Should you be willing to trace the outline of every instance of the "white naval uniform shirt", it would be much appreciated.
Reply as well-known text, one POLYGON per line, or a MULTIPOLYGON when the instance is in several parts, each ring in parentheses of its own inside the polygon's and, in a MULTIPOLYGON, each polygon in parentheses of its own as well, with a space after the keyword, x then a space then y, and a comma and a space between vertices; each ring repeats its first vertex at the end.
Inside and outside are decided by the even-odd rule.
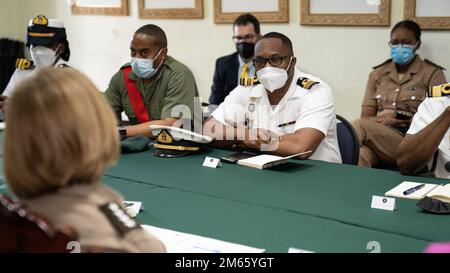
MULTIPOLYGON (((443 113, 448 106, 450 106, 450 97, 440 97, 438 98, 426 98, 420 105, 417 112, 414 116, 412 123, 407 133, 408 135, 413 135, 419 132, 431 123, 443 113)), ((436 164, 436 168, 433 174, 437 177, 450 179, 450 173, 445 168, 446 163, 450 162, 450 130, 448 130, 445 135, 438 147, 438 155, 436 164)), ((432 160, 428 164, 429 169, 432 165, 432 160)))
MULTIPOLYGON (((32 74, 35 70, 36 69, 25 69, 27 70, 19 69, 17 68, 11 77, 9 82, 4 91, 2 95, 10 97, 12 95, 15 88, 19 82, 27 76, 32 74)), ((62 59, 61 59, 55 64, 55 68, 56 67, 60 65, 66 65, 72 67, 70 64, 62 59)))
POLYGON ((266 90, 262 84, 247 87, 245 86, 239 86, 228 95, 225 100, 211 115, 218 121, 223 124, 235 123, 243 125, 247 122, 247 126, 251 129, 260 128, 270 130, 280 135, 292 134, 303 128, 312 128, 322 132, 325 136, 317 149, 310 159, 319 160, 337 163, 342 163, 337 138, 336 117, 332 92, 328 85, 316 77, 295 70, 294 78, 287 92, 278 104, 273 109, 270 104, 266 90), (297 81, 301 76, 320 83, 308 90, 297 85, 297 81))

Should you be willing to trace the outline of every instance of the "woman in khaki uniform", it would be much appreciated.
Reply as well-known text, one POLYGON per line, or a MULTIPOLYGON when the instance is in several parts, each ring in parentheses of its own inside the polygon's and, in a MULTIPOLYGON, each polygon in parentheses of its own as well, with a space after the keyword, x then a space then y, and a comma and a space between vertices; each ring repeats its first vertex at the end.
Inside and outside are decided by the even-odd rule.
POLYGON ((446 83, 443 68, 427 60, 422 60, 416 52, 421 47, 421 30, 419 25, 412 21, 402 21, 395 25, 391 32, 391 39, 389 43, 391 50, 391 59, 376 67, 370 74, 362 107, 362 118, 352 122, 359 139, 360 147, 359 166, 374 167, 374 166, 393 167, 397 164, 395 152, 411 123, 413 115, 417 112, 418 106, 425 99, 427 87, 446 83))
POLYGON ((100 92, 95 87, 83 74, 69 68, 62 69, 44 68, 23 81, 17 86, 9 102, 7 111, 8 121, 4 139, 4 172, 10 189, 31 212, 45 216, 57 229, 72 228, 76 230, 81 249, 96 248, 125 252, 164 252, 165 248, 159 240, 143 230, 138 223, 127 214, 122 204, 123 200, 121 196, 99 182, 106 167, 116 162, 119 155, 119 138, 116 126, 117 122, 114 114, 100 92))

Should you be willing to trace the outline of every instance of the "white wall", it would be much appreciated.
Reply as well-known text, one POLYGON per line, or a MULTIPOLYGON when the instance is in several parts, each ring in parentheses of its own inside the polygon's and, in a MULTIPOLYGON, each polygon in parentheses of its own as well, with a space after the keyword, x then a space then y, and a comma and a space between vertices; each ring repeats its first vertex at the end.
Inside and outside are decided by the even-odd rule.
POLYGON ((18 34, 17 21, 14 20, 17 18, 18 5, 16 0, 1 0, 0 9, 0 38, 5 38, 5 37, 14 39, 18 39, 23 40, 23 37, 19 37, 18 34))
MULTIPOLYGON (((110 78, 122 64, 129 60, 129 43, 135 30, 144 24, 153 23, 163 27, 168 37, 170 54, 191 68, 195 75, 201 96, 206 101, 210 92, 215 58, 234 52, 234 46, 231 39, 232 33, 232 25, 217 25, 213 23, 213 4, 211 0, 205 0, 205 18, 190 20, 146 20, 138 19, 137 0, 131 0, 131 15, 126 17, 92 16, 73 16, 65 0, 2 0, 2 26, 5 21, 16 24, 16 32, 5 32, 16 37, 23 37, 29 19, 40 13, 46 14, 50 18, 61 18, 66 23, 72 54, 71 62, 78 68, 88 74, 102 91, 106 88, 110 78), (14 12, 4 14, 4 1, 14 12)), ((300 68, 309 73, 319 76, 334 89, 337 112, 350 119, 359 117, 361 103, 367 78, 372 66, 378 65, 389 57, 389 50, 388 46, 390 27, 323 27, 299 26, 299 0, 290 0, 290 24, 262 24, 262 32, 279 31, 290 37, 293 41, 300 68)), ((450 41, 449 31, 424 31, 423 44, 420 54, 449 69, 450 65, 449 49, 450 41)), ((394 0, 392 6, 392 26, 403 18, 403 0, 394 0)), ((0 29, 3 37, 5 29, 3 25, 0 29)), ((450 79, 450 73, 446 72, 447 78, 450 79)))

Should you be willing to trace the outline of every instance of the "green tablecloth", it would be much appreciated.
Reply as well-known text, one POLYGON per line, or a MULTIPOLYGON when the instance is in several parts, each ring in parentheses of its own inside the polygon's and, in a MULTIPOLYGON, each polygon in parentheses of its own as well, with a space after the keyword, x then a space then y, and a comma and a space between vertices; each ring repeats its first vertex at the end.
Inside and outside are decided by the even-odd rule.
POLYGON ((155 158, 148 152, 122 156, 117 166, 109 169, 104 178, 105 183, 124 194, 128 201, 143 201, 145 209, 139 216, 142 223, 267 249, 268 252, 286 252, 290 246, 317 252, 370 252, 365 248, 370 241, 380 242, 382 252, 421 252, 430 242, 450 240, 450 217, 425 214, 415 205, 416 201, 397 199, 397 210, 393 212, 370 209, 371 195, 381 195, 404 180, 433 183, 447 183, 447 180, 419 177, 407 177, 395 172, 313 161, 292 161, 288 164, 271 170, 261 170, 226 164, 217 169, 201 167, 206 156, 219 157, 231 152, 211 149, 209 152, 176 159, 155 158))

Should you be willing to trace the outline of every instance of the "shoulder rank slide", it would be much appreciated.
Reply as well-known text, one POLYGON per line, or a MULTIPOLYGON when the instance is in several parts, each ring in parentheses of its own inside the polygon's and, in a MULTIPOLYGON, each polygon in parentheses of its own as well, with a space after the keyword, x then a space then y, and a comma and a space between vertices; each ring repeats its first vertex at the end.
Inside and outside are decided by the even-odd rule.
POLYGON ((105 215, 110 222, 114 229, 119 233, 121 237, 125 237, 126 234, 132 230, 141 228, 137 221, 131 217, 125 209, 117 203, 112 202, 107 204, 106 204, 99 207, 100 211, 105 215))
POLYGON ((314 81, 304 77, 298 78, 297 85, 305 89, 310 89, 315 85, 320 83, 315 81, 314 81))
POLYGON ((249 77, 247 78, 241 78, 240 81, 240 85, 243 86, 251 86, 259 84, 259 80, 255 77, 249 77))
POLYGON ((25 70, 32 69, 34 66, 34 64, 32 60, 24 59, 25 58, 20 58, 16 60, 16 68, 21 70, 25 70))
POLYGON ((389 59, 384 62, 378 65, 373 67, 372 69, 376 69, 387 64, 391 63, 392 61, 392 59, 389 59))
POLYGON ((425 63, 429 64, 438 68, 445 71, 446 70, 445 68, 438 65, 434 63, 427 59, 424 59, 425 63))
POLYGON ((446 84, 444 84, 439 86, 429 87, 427 94, 428 97, 438 97, 449 96, 450 94, 450 83, 446 84))

